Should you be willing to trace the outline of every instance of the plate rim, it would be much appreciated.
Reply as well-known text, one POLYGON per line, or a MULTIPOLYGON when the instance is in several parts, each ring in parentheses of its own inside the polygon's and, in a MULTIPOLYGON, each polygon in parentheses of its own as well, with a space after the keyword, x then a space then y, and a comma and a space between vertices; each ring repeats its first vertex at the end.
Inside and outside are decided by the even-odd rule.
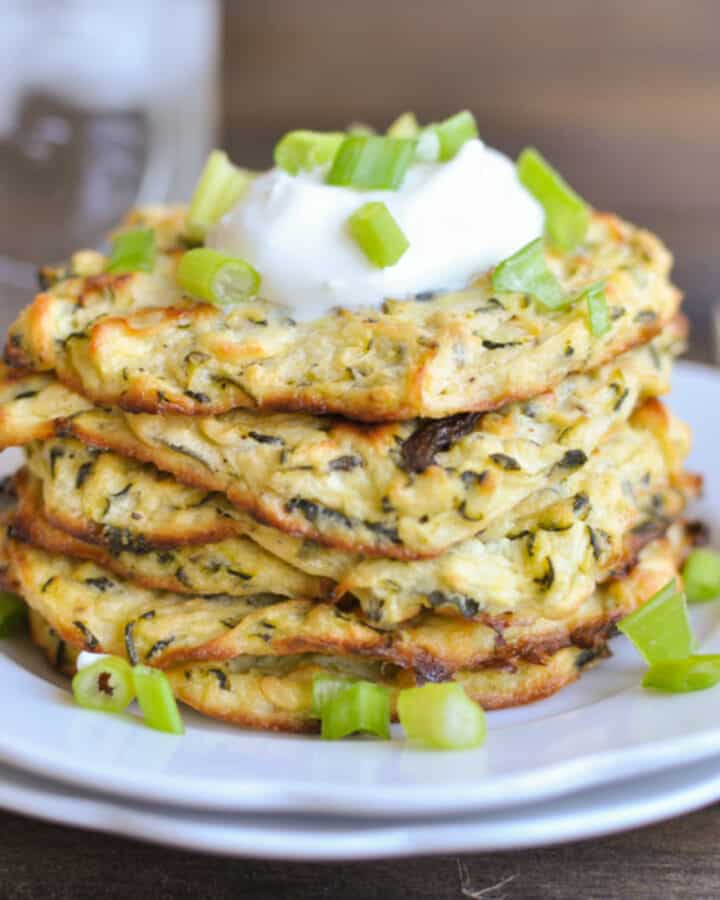
POLYGON ((295 830, 282 831, 282 817, 242 815, 205 817, 188 811, 129 802, 91 793, 72 794, 46 778, 38 778, 8 769, 0 769, 0 809, 63 825, 146 841, 157 845, 228 857, 313 862, 332 862, 403 858, 431 854, 494 852, 529 849, 601 837, 652 824, 699 809, 720 797, 720 758, 715 758, 707 775, 708 762, 687 766, 653 779, 652 788, 637 797, 638 788, 652 776, 632 780, 618 802, 593 803, 600 788, 581 791, 549 802, 512 809, 498 815, 439 820, 357 822, 345 819, 346 829, 340 836, 332 833, 341 823, 337 819, 321 820, 322 830, 303 816, 295 830))

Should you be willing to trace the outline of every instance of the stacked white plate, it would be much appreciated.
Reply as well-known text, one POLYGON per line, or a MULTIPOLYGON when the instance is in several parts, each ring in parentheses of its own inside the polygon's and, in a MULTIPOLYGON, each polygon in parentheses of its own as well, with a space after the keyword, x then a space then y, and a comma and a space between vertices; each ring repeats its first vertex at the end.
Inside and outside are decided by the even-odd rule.
MULTIPOLYGON (((553 698, 527 707, 492 713, 487 744, 480 750, 458 753, 426 752, 406 746, 398 736, 391 743, 360 739, 328 744, 316 738, 243 732, 185 711, 186 735, 180 739, 145 729, 134 716, 114 717, 89 713, 74 706, 66 683, 58 678, 29 644, 21 640, 0 642, 0 679, 3 713, 0 734, 0 807, 54 821, 190 848, 234 855, 295 859, 351 859, 428 853, 511 849, 590 837, 649 823, 702 806, 720 797, 720 689, 680 695, 661 695, 640 688, 643 665, 624 637, 613 642, 614 656, 553 698)), ((691 512, 720 534, 720 418, 714 408, 720 397, 720 374, 698 365, 680 364, 670 405, 694 428, 695 446, 689 467, 706 475, 706 498, 691 512)), ((702 652, 720 652, 720 602, 693 608, 693 622, 702 652)), ((18 457, 8 452, 0 460, 0 468, 11 472, 18 457)))

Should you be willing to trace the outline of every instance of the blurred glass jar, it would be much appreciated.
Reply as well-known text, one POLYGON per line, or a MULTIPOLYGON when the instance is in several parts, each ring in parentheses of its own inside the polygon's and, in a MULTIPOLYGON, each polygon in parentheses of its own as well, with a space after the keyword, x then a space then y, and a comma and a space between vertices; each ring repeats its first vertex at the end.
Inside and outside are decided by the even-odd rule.
POLYGON ((220 11, 216 0, 4 0, 0 14, 0 235, 0 326, 4 327, 34 291, 36 264, 58 261, 79 247, 97 245, 128 208, 139 203, 186 200, 215 138, 218 103, 218 46, 220 11))

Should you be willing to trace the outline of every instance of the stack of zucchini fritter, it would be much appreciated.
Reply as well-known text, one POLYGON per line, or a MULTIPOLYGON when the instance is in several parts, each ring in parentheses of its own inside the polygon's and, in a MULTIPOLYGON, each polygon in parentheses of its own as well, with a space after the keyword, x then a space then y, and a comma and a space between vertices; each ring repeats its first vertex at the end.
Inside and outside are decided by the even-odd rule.
POLYGON ((314 672, 327 671, 378 681, 393 688, 454 678, 487 709, 543 698, 576 678, 581 669, 604 655, 614 624, 675 575, 689 540, 681 514, 700 484, 683 470, 688 431, 657 399, 669 386, 670 369, 685 337, 678 292, 668 281, 670 255, 655 238, 610 216, 595 215, 586 242, 572 254, 549 259, 566 290, 575 292, 603 278, 612 316, 610 332, 594 338, 581 305, 543 312, 524 294, 495 295, 487 276, 462 293, 423 295, 412 301, 387 301, 382 310, 340 311, 311 323, 295 324, 282 309, 258 300, 227 309, 197 303, 181 293, 173 274, 184 249, 182 209, 136 211, 126 226, 153 228, 160 253, 154 271, 110 275, 100 253, 78 252, 66 269, 43 270, 44 289, 10 329, 0 392, 0 443, 26 446, 26 466, 14 477, 1 554, 3 578, 30 606, 34 637, 58 666, 70 672, 79 649, 117 654, 165 669, 179 698, 204 713, 260 729, 314 730, 310 692, 314 672))

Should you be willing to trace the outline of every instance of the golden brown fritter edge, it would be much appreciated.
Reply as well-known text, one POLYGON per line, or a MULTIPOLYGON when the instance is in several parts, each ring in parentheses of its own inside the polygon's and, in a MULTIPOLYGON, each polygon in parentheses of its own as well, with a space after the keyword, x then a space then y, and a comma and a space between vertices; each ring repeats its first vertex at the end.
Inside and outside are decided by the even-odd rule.
MULTIPOLYGON (((159 547, 176 545, 181 541, 191 543, 207 543, 240 534, 249 534, 273 552, 273 547, 267 544, 264 537, 270 531, 280 531, 297 542, 312 541, 327 547, 356 555, 393 558, 403 560, 437 557, 453 548, 444 546, 449 539, 454 547, 463 543, 456 540, 458 534, 450 528, 438 542, 418 550, 398 542, 391 529, 371 548, 364 543, 362 532, 355 541, 353 528, 320 532, 317 520, 327 518, 319 514, 303 518, 308 528, 299 528, 294 521, 284 523, 286 527, 274 529, 253 511, 249 511, 218 490, 224 484, 206 467, 195 465, 191 473, 177 479, 181 485, 172 486, 158 474, 155 479, 158 494, 165 495, 172 489, 181 499, 173 501, 173 508, 188 505, 187 497, 196 496, 197 511, 191 523, 184 519, 185 529, 180 537, 175 536, 169 520, 178 518, 169 510, 163 528, 157 522, 153 528, 152 544, 159 547), (206 492, 205 496, 199 493, 200 488, 206 492)), ((143 451, 143 445, 125 428, 117 429, 112 418, 110 428, 89 429, 83 425, 85 418, 81 415, 61 430, 63 434, 71 433, 82 441, 75 456, 84 455, 88 459, 76 476, 83 479, 82 490, 87 491, 87 475, 107 465, 110 457, 123 458, 129 472, 135 473, 134 480, 152 480, 149 473, 159 473, 152 463, 143 467, 131 460, 156 458, 166 469, 170 466, 163 458, 143 451), (113 448, 109 454, 96 452, 108 446, 113 448)), ((647 400, 630 417, 630 424, 634 429, 638 422, 670 448, 674 442, 678 446, 673 458, 669 454, 668 465, 671 470, 677 470, 681 464, 681 438, 686 429, 669 415, 658 401, 647 400)), ((583 452, 567 451, 568 461, 561 466, 562 474, 553 484, 567 493, 569 485, 584 477, 583 473, 598 462, 613 439, 625 426, 619 423, 589 458, 583 452)), ((477 533, 487 533, 495 521, 502 521, 502 504, 496 511, 499 515, 489 521, 475 518, 466 503, 461 503, 457 515, 469 529, 465 541, 477 533)), ((64 447, 74 445, 75 441, 60 437, 41 446, 52 448, 53 458, 44 468, 63 467, 64 447)), ((33 444, 29 449, 31 467, 45 480, 43 472, 39 470, 45 450, 33 444)), ((98 538, 82 532, 78 537, 98 541, 113 523, 112 514, 105 522, 97 524, 98 538)), ((57 523, 66 530, 73 532, 69 510, 62 507, 55 515, 61 516, 57 523)), ((123 486, 118 484, 114 489, 108 487, 108 498, 123 486)), ((75 475, 64 475, 68 488, 75 475)), ((380 522, 375 528, 378 534, 386 530, 380 522)), ((128 523, 128 534, 137 528, 132 523, 128 523)), ((516 496, 513 508, 525 498, 516 496)), ((435 494, 432 490, 428 503, 432 504, 435 494)), ((95 474, 91 474, 90 481, 95 484, 95 474)), ((348 526, 355 524, 348 519, 348 526)), ((496 506, 503 502, 498 498, 496 506)), ((438 534, 442 531, 438 522, 438 534)))
MULTIPOLYGON (((502 603, 495 613, 516 608, 515 596, 533 595, 533 611, 547 605, 554 615, 564 615, 587 596, 596 581, 603 580, 678 515, 698 483, 679 469, 686 447, 683 430, 676 436, 667 427, 668 412, 653 403, 646 413, 650 435, 657 426, 660 432, 651 441, 644 428, 624 436, 617 434, 617 451, 602 458, 604 470, 588 469, 569 497, 558 501, 555 495, 538 498, 496 533, 462 544, 436 560, 401 563, 394 561, 350 561, 332 598, 339 601, 347 594, 359 600, 369 621, 384 628, 411 617, 427 606, 460 610, 466 616, 486 615, 498 573, 506 573, 498 589, 502 603), (507 565, 522 567, 523 579, 515 578, 507 565), (485 542, 509 536, 517 538, 488 546, 485 542), (578 569, 579 577, 568 582, 567 572, 578 569), (550 567, 553 578, 545 577, 550 567)), ((39 448, 39 469, 33 454, 29 461, 42 479, 45 492, 43 510, 56 526, 114 555, 126 574, 151 569, 158 547, 153 517, 166 509, 176 512, 180 525, 196 515, 204 496, 166 479, 156 481, 153 473, 113 454, 94 455, 75 441, 60 440, 39 448), (119 495, 117 508, 106 500, 119 495)), ((212 542, 201 539, 206 532, 194 526, 195 547, 178 551, 184 559, 191 553, 199 572, 186 585, 187 592, 203 591, 200 569, 217 566, 212 542)), ((252 572, 258 561, 243 563, 242 542, 237 540, 236 567, 252 572)), ((209 535, 214 535, 217 499, 212 499, 209 535)), ((175 546, 186 543, 187 526, 176 532, 175 546)), ((170 523, 164 521, 160 536, 166 540, 170 523)), ((156 565, 154 575, 168 573, 156 565)), ((263 553, 251 544, 255 556, 263 553)))
POLYGON ((370 427, 348 422, 296 414, 263 414, 239 410, 216 418, 122 414, 120 410, 78 409, 62 420, 63 410, 83 399, 52 381, 43 391, 32 390, 21 381, 0 392, 0 443, 17 443, 39 431, 43 438, 51 431, 73 435, 89 445, 148 462, 192 485, 226 493, 234 505, 277 530, 366 554, 407 558, 435 555, 479 530, 537 488, 564 481, 583 462, 613 427, 626 420, 637 402, 667 392, 672 355, 681 345, 684 323, 675 322, 657 340, 593 372, 571 376, 553 391, 524 404, 512 404, 494 414, 370 427))
POLYGON ((296 568, 267 552, 247 538, 239 537, 205 546, 182 546, 141 554, 125 551, 111 550, 105 545, 84 540, 54 525, 47 517, 43 508, 41 483, 23 467, 14 477, 17 504, 12 523, 12 535, 17 539, 55 554, 91 561, 117 575, 143 587, 189 595, 226 593, 236 596, 249 596, 266 592, 272 592, 298 599, 310 599, 328 596, 335 585, 331 580, 314 576, 296 568), (222 559, 227 561, 222 570, 218 570, 222 559))
POLYGON ((189 304, 174 283, 174 266, 181 249, 175 247, 159 260, 157 272, 115 276, 100 274, 63 280, 39 296, 12 327, 5 353, 8 364, 39 370, 54 369, 62 382, 100 404, 120 406, 130 412, 175 412, 192 415, 218 414, 235 407, 336 413, 364 421, 392 421, 423 417, 438 418, 460 412, 485 411, 544 392, 571 373, 591 369, 658 334, 677 313, 681 295, 667 280, 672 258, 657 238, 612 216, 595 213, 587 242, 573 254, 551 258, 569 294, 603 278, 612 309, 610 332, 599 338, 590 334, 583 303, 554 312, 540 311, 522 295, 494 296, 489 273, 465 292, 438 296, 429 301, 386 301, 382 310, 342 311, 297 326, 281 308, 259 301, 223 311, 205 304, 189 304))
MULTIPOLYGON (((311 716, 312 677, 317 672, 328 672, 353 677, 369 678, 390 687, 394 709, 397 690, 417 683, 414 674, 371 661, 313 654, 277 659, 263 657, 241 657, 229 661, 179 665, 166 671, 177 698, 204 714, 241 726, 265 730, 316 732, 319 723, 311 716)), ((599 638, 592 647, 567 646, 549 653, 541 660, 509 660, 474 671, 457 671, 452 678, 463 684, 467 693, 487 710, 530 703, 548 696, 577 679, 582 670, 607 653, 604 643, 599 638)), ((680 555, 687 549, 692 530, 677 529, 661 543, 666 543, 665 552, 651 545, 631 575, 613 583, 618 608, 626 614, 676 575, 680 555)), ((37 613, 31 613, 33 639, 45 652, 50 662, 72 675, 77 647, 64 642, 37 613)))
MULTIPOLYGON (((337 676, 362 677, 384 685, 390 690, 392 717, 397 722, 396 696, 402 688, 415 686, 417 680, 407 671, 392 671, 392 667, 345 665, 341 658, 308 655, 283 661, 285 666, 274 666, 264 658, 248 659, 244 671, 237 672, 227 663, 176 667, 166 672, 176 697, 201 714, 238 726, 257 730, 312 734, 319 730, 319 721, 312 716, 312 681, 315 674, 324 673, 337 676)), ((511 667, 489 668, 471 673, 458 673, 455 680, 463 684, 468 695, 486 709, 491 710, 526 704, 546 698, 577 679, 582 670, 590 667, 605 654, 604 647, 593 651, 570 647, 558 651, 541 664, 522 661, 511 667)), ((74 673, 78 650, 61 639, 39 614, 30 610, 31 639, 42 651, 51 665, 70 678, 74 673)))
MULTIPOLYGON (((28 603, 50 621, 57 633, 70 642, 81 642, 86 649, 116 653, 164 667, 178 660, 222 660, 244 655, 286 655, 311 652, 372 657, 420 672, 424 677, 437 679, 462 668, 482 667, 492 661, 521 657, 539 660, 552 650, 574 643, 593 647, 622 612, 615 607, 612 584, 592 593, 561 618, 549 618, 541 612, 495 616, 479 615, 473 620, 427 612, 391 630, 381 631, 364 621, 355 612, 327 603, 264 596, 243 598, 187 596, 146 590, 132 582, 115 579, 107 569, 18 542, 18 528, 12 527, 8 550, 12 573, 28 603)), ((641 554, 631 577, 640 580, 649 564, 664 556, 674 563, 681 542, 672 530, 670 539, 652 542, 641 554)))

